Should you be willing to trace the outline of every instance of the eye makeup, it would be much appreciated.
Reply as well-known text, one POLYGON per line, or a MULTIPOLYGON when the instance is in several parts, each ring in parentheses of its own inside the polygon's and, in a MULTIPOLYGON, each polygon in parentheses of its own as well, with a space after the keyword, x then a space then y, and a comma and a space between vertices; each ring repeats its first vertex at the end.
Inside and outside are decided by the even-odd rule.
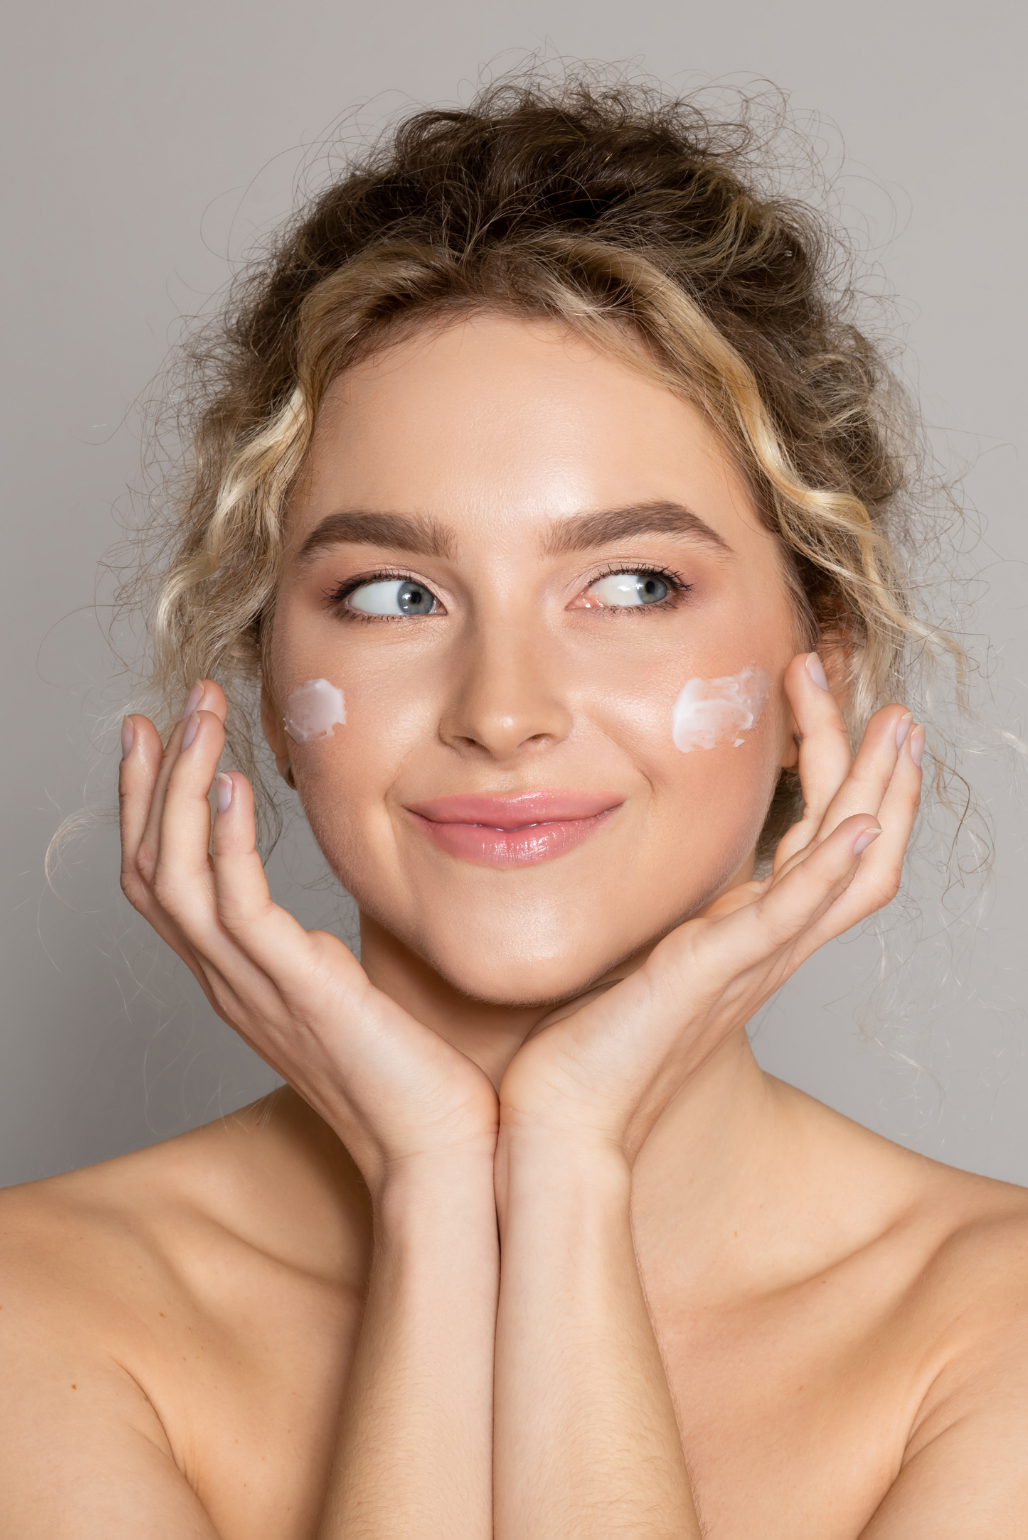
POLYGON ((343 692, 322 677, 307 682, 292 692, 287 699, 284 723, 286 731, 295 742, 301 743, 332 736, 335 726, 345 724, 346 718, 343 692))
POLYGON ((658 609, 675 608, 693 586, 677 574, 667 569, 629 563, 612 563, 591 580, 569 608, 605 610, 609 612, 638 611, 645 608, 658 609))
POLYGON ((423 581, 402 572, 385 570, 366 573, 348 580, 325 592, 327 605, 342 619, 359 622, 402 619, 445 612, 437 597, 423 581))
POLYGON ((753 728, 759 720, 770 691, 770 680, 767 672, 753 664, 735 675, 708 680, 691 678, 677 696, 672 709, 672 740, 683 754, 698 749, 711 749, 726 742, 738 747, 745 742, 743 734, 753 728))

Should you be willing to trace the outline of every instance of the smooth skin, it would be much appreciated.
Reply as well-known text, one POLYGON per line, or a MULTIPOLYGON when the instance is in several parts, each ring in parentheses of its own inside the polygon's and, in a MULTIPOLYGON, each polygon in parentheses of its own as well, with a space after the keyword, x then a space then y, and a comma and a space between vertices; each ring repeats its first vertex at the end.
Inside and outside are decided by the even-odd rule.
POLYGON ((227 705, 216 681, 200 681, 166 746, 144 716, 128 718, 121 784, 125 894, 190 968, 217 1012, 279 1072, 287 1086, 251 1109, 152 1149, 2 1195, 0 1535, 201 1540, 563 1540, 567 1537, 1003 1540, 1028 1533, 1028 1204, 1023 1190, 956 1172, 899 1149, 759 1071, 745 1024, 809 955, 894 897, 918 807, 924 734, 901 704, 876 712, 853 758, 838 703, 801 632, 782 559, 729 460, 700 414, 631 367, 547 325, 483 316, 409 340, 333 385, 287 519, 285 559, 266 662, 265 729, 333 868, 362 906, 362 964, 332 935, 307 932, 272 901, 256 849, 251 790, 238 771, 218 775, 227 705), (611 810, 591 837, 557 859, 506 869, 459 860, 427 841, 409 807, 445 795, 545 790, 609 793, 611 810), (670 741, 670 704, 686 679, 724 677, 754 662, 769 672, 773 692, 744 743, 681 754, 670 741), (318 676, 344 689, 348 721, 330 737, 298 745, 282 725, 289 691, 318 676), (781 765, 798 764, 806 808, 763 881, 753 878, 754 845, 781 765), (366 618, 349 599, 395 574, 434 595, 431 613, 366 618), (670 602, 618 612, 594 599, 611 571, 670 576, 670 602))

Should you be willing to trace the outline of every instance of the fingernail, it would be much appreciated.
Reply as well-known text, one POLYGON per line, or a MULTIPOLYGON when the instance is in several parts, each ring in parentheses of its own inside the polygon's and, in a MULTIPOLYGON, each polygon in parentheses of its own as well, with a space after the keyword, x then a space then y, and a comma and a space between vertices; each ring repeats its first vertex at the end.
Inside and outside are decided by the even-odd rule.
POLYGON ((815 651, 807 655, 806 666, 808 674, 814 683, 820 688, 826 691, 828 690, 828 681, 821 660, 815 651))
POLYGON ((194 713, 186 725, 181 742, 181 750, 185 750, 189 748, 196 736, 200 723, 199 717, 194 713))
POLYGON ((913 729, 910 740, 910 754, 915 766, 920 768, 926 741, 926 734, 924 726, 918 725, 913 729))
POLYGON ((230 776, 220 773, 216 777, 216 799, 218 812, 223 814, 228 810, 231 804, 233 792, 233 784, 230 776))
POLYGON ((859 857, 863 852, 872 842, 878 838, 882 831, 879 827, 878 829, 866 829, 857 836, 853 846, 853 853, 854 857, 859 857))
POLYGON ((907 737, 912 725, 912 716, 908 713, 899 722, 897 726, 896 737, 896 742, 897 750, 901 748, 907 737))
POLYGON ((197 681, 190 692, 179 720, 183 721, 195 711, 203 696, 204 688, 202 681, 197 681))
POLYGON ((126 716, 123 720, 121 731, 121 748, 122 752, 121 756, 123 760, 127 758, 132 748, 134 740, 134 727, 130 718, 126 716))

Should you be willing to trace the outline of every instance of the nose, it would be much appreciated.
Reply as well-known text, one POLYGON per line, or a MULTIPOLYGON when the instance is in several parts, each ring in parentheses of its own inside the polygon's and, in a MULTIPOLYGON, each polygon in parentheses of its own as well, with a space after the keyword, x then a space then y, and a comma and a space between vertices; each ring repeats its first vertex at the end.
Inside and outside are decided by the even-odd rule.
POLYGON ((559 743, 571 733, 572 713, 560 687, 559 648, 546 629, 508 615, 474 626, 463 640, 463 666, 458 672, 458 683, 440 721, 440 735, 445 743, 467 756, 485 756, 506 764, 528 752, 559 743))

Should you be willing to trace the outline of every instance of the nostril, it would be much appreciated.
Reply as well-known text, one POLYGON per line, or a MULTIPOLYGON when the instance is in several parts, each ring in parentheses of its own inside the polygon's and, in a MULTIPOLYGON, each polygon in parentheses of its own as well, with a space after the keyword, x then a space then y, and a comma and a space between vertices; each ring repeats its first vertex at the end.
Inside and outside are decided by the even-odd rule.
POLYGON ((534 751, 563 739, 571 729, 571 714, 549 675, 535 668, 531 660, 521 654, 514 656, 507 637, 500 657, 490 654, 490 648, 475 648, 467 677, 462 679, 442 714, 438 731, 442 740, 463 754, 487 754, 492 760, 509 762, 531 745, 534 751))

